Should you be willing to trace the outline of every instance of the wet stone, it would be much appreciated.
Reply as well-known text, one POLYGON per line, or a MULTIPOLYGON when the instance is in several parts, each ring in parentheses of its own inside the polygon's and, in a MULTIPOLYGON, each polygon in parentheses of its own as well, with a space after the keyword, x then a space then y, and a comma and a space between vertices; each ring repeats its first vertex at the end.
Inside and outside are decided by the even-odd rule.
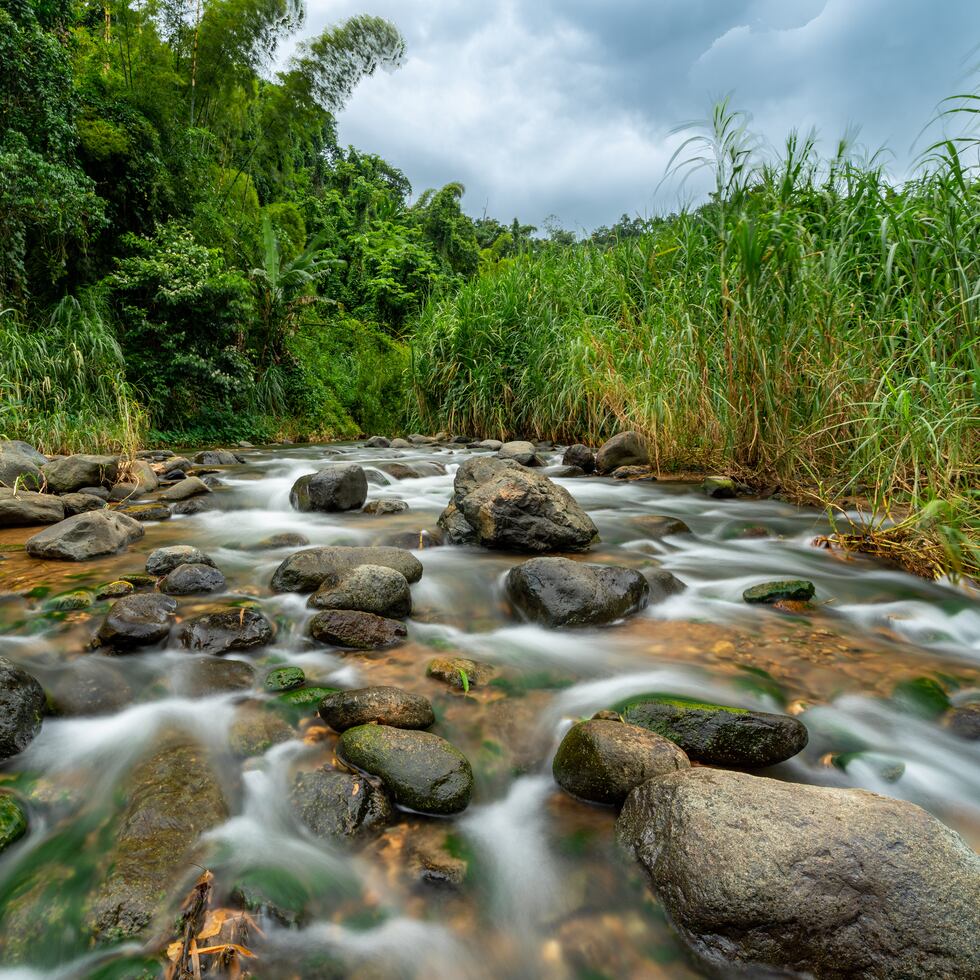
POLYGON ((80 589, 58 595, 48 600, 45 604, 45 608, 54 611, 74 611, 86 609, 92 606, 95 600, 95 595, 90 591, 80 589))
POLYGON ((806 727, 794 717, 664 696, 649 699, 641 698, 632 699, 620 706, 625 721, 657 733, 679 745, 692 760, 713 765, 753 769, 777 764, 798 754, 807 745, 808 735, 806 727))
POLYGON ((99 586, 94 597, 99 600, 116 599, 135 592, 135 586, 131 582, 123 580, 118 580, 99 586))
POLYGON ((467 687, 483 686, 490 682, 497 673, 497 668, 492 665, 478 662, 467 658, 435 658, 428 663, 426 671, 427 676, 443 682, 452 687, 463 689, 467 687))
POLYGON ((980 703, 969 703, 951 708, 943 719, 944 726, 954 735, 959 738, 972 741, 980 740, 980 703))
POLYGON ((272 579, 272 589, 277 592, 312 592, 328 581, 335 582, 356 567, 364 565, 380 565, 397 570, 411 583, 417 582, 422 576, 422 564, 406 549, 391 547, 328 546, 303 549, 289 556, 280 564, 272 579))
POLYGON ((630 520, 645 537, 657 539, 677 534, 687 534, 691 533, 687 524, 680 519, 662 515, 643 515, 630 520))
POLYGON ((61 666, 53 678, 44 684, 50 706, 55 713, 66 716, 98 716, 117 712, 132 702, 134 697, 133 692, 123 673, 110 659, 100 656, 84 655, 61 666))
POLYGON ((301 477, 294 484, 290 494, 290 504, 299 511, 337 512, 360 509, 366 500, 368 483, 364 469, 357 464, 333 464, 315 473, 301 477))
POLYGON ((155 576, 164 576, 182 564, 200 564, 214 566, 214 562, 208 555, 196 548, 188 545, 175 545, 156 549, 150 553, 146 561, 146 570, 148 574, 155 576))
POLYGON ((273 669, 266 674, 264 681, 264 686, 267 691, 274 692, 290 691, 303 686, 306 681, 305 673, 301 668, 294 666, 286 666, 273 669))
POLYGON ((393 808, 383 789, 374 785, 363 775, 324 768, 315 771, 296 774, 290 794, 290 803, 298 818, 315 836, 326 839, 364 839, 379 835, 392 818, 393 808))
POLYGON ((226 588, 226 581, 222 573, 216 568, 210 565, 200 564, 181 564, 164 577, 159 584, 160 592, 171 595, 184 595, 219 592, 226 588))
POLYGON ((437 528, 398 532, 385 539, 384 544, 402 549, 421 550, 443 546, 443 533, 437 528))
POLYGON ((28 829, 28 823, 26 815, 23 809, 16 799, 8 794, 1 794, 0 799, 0 854, 25 835, 28 829))
POLYGON ((379 777, 397 804, 411 810, 439 815, 455 814, 465 809, 469 802, 473 786, 473 773, 469 762, 461 752, 443 738, 425 731, 413 731, 378 725, 364 725, 346 730, 338 742, 337 755, 346 765, 379 777))
POLYGON ((619 480, 638 481, 636 480, 656 481, 656 476, 651 468, 645 465, 618 466, 610 475, 614 479, 619 480))
POLYGON ((390 447, 391 443, 389 439, 383 436, 372 436, 363 443, 366 448, 386 448, 390 447))
POLYGON ((206 466, 218 466, 233 465, 242 461, 242 459, 239 455, 227 450, 219 449, 218 450, 202 451, 197 453, 194 457, 194 463, 206 466))
POLYGON ((323 609, 356 610, 399 619, 407 617, 412 612, 412 601, 409 583, 405 577, 395 569, 376 565, 360 565, 347 573, 334 584, 325 583, 307 600, 310 608, 323 609))
POLYGON ((630 431, 617 434, 603 444, 596 454, 596 470, 601 474, 608 474, 623 466, 646 466, 649 461, 649 452, 646 440, 637 432, 630 431))
POLYGON ((596 454, 588 447, 581 444, 576 444, 569 447, 565 451, 562 458, 562 464, 567 467, 577 467, 585 473, 590 473, 595 470, 596 462, 596 454))
POLYGON ((410 506, 404 501, 396 498, 379 498, 369 502, 364 506, 363 513, 371 515, 386 515, 407 512, 410 506))
POLYGON ((752 604, 772 604, 780 600, 807 601, 811 600, 815 594, 815 588, 812 582, 804 580, 782 580, 763 583, 750 587, 743 592, 743 601, 752 604))
POLYGON ((45 707, 45 694, 37 679, 5 658, 0 657, 0 760, 9 758, 22 752, 40 731, 45 707))
POLYGON ((364 650, 384 649, 400 644, 408 634, 404 623, 367 612, 344 610, 326 610, 313 617, 309 627, 311 636, 318 641, 341 647, 364 650))
POLYGON ((565 735, 553 760, 553 776, 562 788, 575 797, 592 802, 614 805, 621 804, 632 790, 648 779, 689 767, 688 756, 673 742, 644 728, 616 720, 595 719, 573 725, 565 735))
POLYGON ((296 723, 303 719, 315 715, 319 706, 323 699, 337 692, 338 688, 314 685, 290 690, 278 694, 269 704, 270 708, 291 722, 296 723))
POLYGON ((24 548, 31 557, 50 560, 82 561, 119 552, 144 535, 144 530, 141 524, 124 514, 103 509, 75 515, 49 527, 28 539, 24 548))
POLYGON ((229 731, 229 747, 234 755, 243 758, 265 754, 270 748, 295 738, 296 733, 287 721, 277 713, 268 711, 254 705, 246 705, 239 708, 229 731))
POLYGON ((937 719, 952 706, 944 687, 933 678, 924 676, 899 681, 894 687, 892 693, 892 702, 902 710, 926 719, 937 719))
POLYGON ((265 615, 253 608, 241 607, 202 615, 186 621, 182 624, 179 635, 181 644, 188 649, 219 655, 234 651, 250 650, 271 643, 275 636, 275 628, 265 615))
POLYGON ((285 532, 267 537, 252 545, 246 550, 272 550, 287 547, 304 547, 310 544, 309 538, 301 534, 292 532, 285 532))
POLYGON ((407 729, 423 729, 433 725, 435 718, 430 702, 424 697, 391 686, 378 686, 351 690, 339 691, 324 698, 318 709, 319 716, 335 731, 342 732, 353 727, 373 723, 407 729))
MULTIPOLYGON (((105 502, 100 498, 87 493, 79 492, 62 494, 59 498, 64 507, 64 516, 66 517, 104 508, 105 502)), ((128 516, 135 516, 130 512, 128 516)))
POLYGON ((184 502, 195 496, 211 493, 210 489, 199 477, 189 476, 163 490, 158 495, 158 499, 168 503, 184 502))
POLYGON ((127 595, 116 601, 110 608, 98 631, 97 638, 101 644, 119 651, 157 643, 166 639, 175 620, 177 602, 168 596, 152 593, 127 595))
POLYGON ((254 668, 249 664, 242 661, 211 656, 194 656, 178 664, 173 673, 172 682, 174 690, 178 695, 192 698, 203 697, 234 690, 242 691, 252 689, 254 678, 254 668))
POLYGON ((170 508, 165 504, 157 502, 155 503, 138 504, 127 506, 121 509, 126 515, 141 522, 167 520, 172 516, 170 508))
POLYGON ((63 520, 66 515, 66 509, 62 498, 36 492, 0 487, 0 528, 9 527, 27 527, 46 524, 55 524, 63 520))
POLYGON ((736 497, 736 488, 735 481, 729 477, 719 476, 710 476, 705 478, 702 484, 702 490, 706 495, 715 499, 730 499, 736 497))

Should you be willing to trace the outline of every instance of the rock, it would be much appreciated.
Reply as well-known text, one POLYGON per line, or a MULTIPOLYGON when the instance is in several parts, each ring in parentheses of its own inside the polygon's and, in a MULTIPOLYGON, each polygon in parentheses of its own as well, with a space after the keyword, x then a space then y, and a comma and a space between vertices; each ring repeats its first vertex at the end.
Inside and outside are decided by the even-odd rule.
POLYGON ((339 691, 324 698, 319 707, 319 715, 334 731, 341 732, 360 725, 372 723, 407 729, 425 729, 435 723, 435 717, 430 702, 424 697, 393 687, 378 686, 351 690, 339 691))
POLYGON ((366 480, 370 486, 388 486, 391 482, 387 475, 380 470, 373 467, 367 467, 364 469, 366 480))
POLYGON ((500 450, 504 445, 502 441, 494 439, 486 439, 469 445, 471 449, 487 450, 496 452, 500 450))
POLYGON ((687 524, 679 519, 663 515, 643 515, 632 519, 630 523, 637 527, 645 537, 657 539, 677 534, 687 534, 691 533, 687 524))
POLYGON ((80 589, 58 595, 48 600, 45 604, 46 609, 58 611, 75 611, 91 607, 95 600, 94 592, 80 589))
POLYGON ((132 542, 143 537, 144 529, 140 523, 123 514, 106 510, 99 510, 73 516, 51 526, 29 538, 25 544, 25 550, 31 557, 49 560, 64 560, 81 561, 119 552, 132 542))
POLYGON ((156 579, 154 576, 138 572, 136 573, 125 573, 120 576, 120 580, 132 584, 135 589, 154 587, 156 583, 156 579))
POLYGON ((609 474, 621 466, 640 465, 647 465, 649 461, 649 452, 647 442, 639 433, 632 431, 616 434, 601 446, 596 455, 595 468, 601 474, 609 474))
POLYGON ((207 511, 217 510, 222 509, 218 500, 214 495, 203 496, 199 494, 191 498, 171 504, 171 513, 174 515, 192 515, 207 511))
MULTIPOLYGON (((384 473, 392 477, 397 480, 410 479, 416 479, 421 476, 420 472, 414 466, 400 462, 390 462, 382 464, 379 468, 384 473)), ((388 485, 389 481, 385 481, 384 485, 388 485)))
POLYGON ((134 484, 140 492, 148 493, 156 490, 159 486, 159 477, 148 462, 140 459, 136 459, 127 463, 121 468, 125 470, 125 479, 127 483, 134 484))
POLYGON ((670 596, 678 594, 686 590, 686 585, 669 571, 665 569, 653 567, 646 567, 641 571, 650 588, 649 598, 651 603, 662 601, 670 596))
POLYGON ((782 600, 809 601, 814 597, 815 589, 813 583, 805 580, 783 580, 763 583, 746 589, 743 593, 743 599, 746 603, 757 604, 771 604, 782 600))
POLYGON ((435 443, 436 440, 433 437, 417 434, 411 434, 407 437, 408 441, 411 445, 429 445, 435 443))
POLYGON ((547 468, 544 473, 552 479, 567 479, 584 477, 586 475, 585 471, 578 467, 561 465, 547 468))
POLYGON ((38 465, 28 457, 14 450, 0 449, 0 486, 11 489, 36 491, 41 487, 43 477, 38 465))
POLYGON ((186 474, 192 468, 193 464, 188 458, 181 456, 172 456, 166 460, 166 469, 167 473, 177 471, 186 474))
POLYGON ((497 669, 493 665, 481 663, 467 658, 435 658, 427 664, 426 675, 460 689, 485 685, 496 675, 497 669))
POLYGON ((282 692, 269 702, 269 707, 276 711, 291 722, 296 723, 315 714, 321 701, 326 697, 336 692, 337 688, 318 686, 309 686, 282 692))
POLYGON ((455 502, 451 500, 438 519, 438 525, 445 533, 450 542, 456 545, 476 544, 476 532, 459 510, 455 502))
POLYGON ((409 510, 409 506, 405 501, 395 498, 379 498, 369 502, 364 506, 363 513, 374 515, 385 515, 405 512, 409 510))
POLYGON ((161 592, 170 595, 186 595, 200 593, 210 593, 222 591, 226 588, 226 581, 222 573, 211 565, 193 563, 179 565, 165 576, 158 585, 161 592))
POLYGON ((111 487, 116 481, 118 476, 118 457, 110 456, 76 454, 47 462, 41 466, 41 473, 46 483, 48 492, 55 493, 66 493, 79 490, 84 487, 97 486, 111 487))
POLYGON ((527 619, 553 627, 594 625, 609 623, 638 611, 648 604, 650 589, 647 581, 639 571, 620 567, 589 564, 558 557, 542 557, 533 559, 511 568, 504 581, 509 602, 527 619))
POLYGON ((364 650, 386 649, 401 643, 407 634, 406 627, 400 622, 366 612, 343 610, 328 610, 319 613, 311 619, 309 627, 311 636, 318 641, 341 647, 364 650))
POLYGON ((392 568, 371 564, 354 567, 334 584, 325 583, 307 600, 310 608, 325 609, 357 610, 394 618, 404 618, 411 614, 412 606, 410 587, 404 575, 392 568))
POLYGON ((735 772, 696 768, 649 780, 629 796, 617 824, 617 837, 639 860, 677 930, 710 967, 729 976, 737 966, 750 975, 803 975, 818 978, 869 977, 888 979, 976 976, 980 957, 980 860, 957 834, 915 805, 864 791, 790 784, 735 772))
POLYGON ((441 531, 437 529, 426 529, 398 532, 384 539, 386 544, 395 547, 405 549, 420 550, 443 546, 443 535, 441 531))
POLYGON ((99 600, 117 599, 135 592, 135 587, 131 582, 123 580, 117 580, 103 585, 98 588, 95 594, 95 598, 99 600))
POLYGON ((5 658, 0 656, 0 760, 9 758, 22 752, 40 731, 45 705, 45 694, 37 679, 5 658))
POLYGON ((412 448, 412 443, 405 439, 401 438, 392 439, 389 447, 399 449, 408 449, 412 448))
POLYGON ((122 672, 108 657, 85 655, 60 666, 56 674, 44 686, 49 704, 55 713, 70 717, 114 714, 133 701, 133 691, 122 672))
POLYGON ((302 687, 306 681, 305 673, 301 668, 294 666, 284 666, 272 670, 267 673, 264 680, 264 686, 267 691, 276 692, 290 691, 302 687))
POLYGON ((97 633, 97 639, 101 644, 119 650, 127 650, 135 647, 158 643, 166 639, 174 622, 177 605, 176 601, 168 596, 155 593, 145 593, 126 596, 116 601, 107 613, 97 633))
POLYGON ((40 466, 48 462, 48 457, 26 442, 19 440, 0 440, 0 451, 13 453, 26 458, 38 466, 40 466))
POLYGON ((235 690, 249 690, 253 686, 255 670, 251 665, 242 661, 214 656, 193 656, 178 664, 172 676, 172 682, 175 693, 182 696, 194 698, 235 690))
POLYGON ((52 495, 0 487, 0 528, 9 527, 24 527, 57 523, 65 518, 65 506, 63 500, 52 495))
POLYGON ((134 483, 117 483, 112 488, 109 495, 109 501, 115 503, 124 503, 142 494, 140 488, 134 483))
POLYGON ((242 461, 240 457, 236 454, 226 450, 219 449, 217 450, 198 452, 194 457, 194 463, 206 466, 218 466, 233 465, 242 461))
POLYGON ((191 497, 203 494, 211 493, 210 488, 199 478, 195 476, 190 476, 166 488, 159 493, 158 500, 171 503, 187 501, 191 497))
POLYGON ((761 768, 779 763, 799 753, 808 744, 807 728, 797 719, 789 716, 705 703, 667 696, 632 699, 623 705, 622 714, 625 721, 653 731, 678 744, 692 760, 708 764, 744 768, 761 768))
POLYGON ((375 786, 360 774, 354 774, 325 768, 298 774, 294 780, 290 796, 290 802, 299 819, 317 837, 328 839, 368 838, 379 835, 392 818, 393 808, 384 790, 375 786))
POLYGON ((656 476, 648 465, 631 465, 627 466, 621 466, 612 471, 611 475, 613 479, 635 481, 639 480, 656 481, 656 476))
POLYGON ((275 627, 258 609, 243 607, 205 614, 186 621, 182 624, 179 635, 180 642, 186 648, 219 656, 232 651, 250 650, 271 643, 275 636, 275 627))
POLYGON ((176 545, 159 548, 152 551, 146 561, 145 567, 148 574, 159 577, 164 576, 179 566, 185 564, 200 564, 214 566, 214 561, 205 553, 194 547, 186 545, 176 545))
POLYGON ((513 461, 473 455, 458 468, 454 481, 454 499, 438 521, 454 541, 460 539, 460 517, 469 528, 475 542, 487 547, 532 553, 552 550, 571 551, 586 551, 597 538, 595 525, 567 491, 541 474, 521 466, 513 461))
POLYGON ((615 805, 621 804, 632 790, 648 779, 689 767, 690 763, 685 753, 673 742, 641 727, 612 720, 593 719, 573 725, 562 739, 553 761, 554 778, 562 788, 575 797, 592 802, 615 805))
POLYGON ((563 455, 562 460, 563 465, 577 467, 586 473, 591 473, 595 470, 596 462, 596 455, 593 450, 586 446, 581 444, 576 444, 569 447, 563 455))
POLYGON ((468 861, 459 856, 449 836, 440 830, 438 824, 434 823, 413 827, 413 832, 407 843, 409 856, 408 865, 415 877, 428 885, 446 887, 457 887, 464 883, 469 867, 468 861))
POLYGON ((0 854, 10 846, 25 835, 28 829, 27 817, 17 800, 11 795, 5 793, 0 796, 0 854))
MULTIPOLYGON (((245 440, 241 440, 236 443, 237 448, 247 449, 251 449, 255 448, 253 444, 245 440)), ((236 458, 239 459, 241 458, 236 453, 236 458)))
POLYGON ((382 436, 373 436, 366 440, 364 444, 365 448, 389 448, 391 444, 390 440, 382 436))
POLYGON ((371 547, 330 546, 305 549, 288 556, 277 568, 271 583, 274 592, 312 592, 328 581, 338 581, 348 572, 361 565, 380 565, 397 570, 411 583, 417 582, 422 576, 422 565, 408 550, 394 547, 371 547))
POLYGON ((157 502, 143 504, 131 505, 121 508, 126 515, 141 522, 167 520, 172 516, 170 508, 165 504, 157 502))
POLYGON ((980 740, 980 703, 968 703, 951 708, 947 713, 944 719, 944 725, 950 732, 959 738, 969 740, 980 740))
POLYGON ((201 872, 194 862, 201 834, 227 819, 229 812, 217 773, 212 769, 202 749, 196 745, 180 744, 165 747, 134 769, 124 788, 126 806, 115 833, 113 844, 104 866, 110 870, 95 894, 87 917, 97 942, 109 943, 139 936, 154 923, 171 926, 158 920, 172 915, 175 904, 201 872))
POLYGON ((290 494, 290 505, 300 511, 337 512, 360 509, 366 500, 368 484, 364 469, 356 464, 333 464, 315 473, 301 477, 294 484, 290 494))
POLYGON ((511 459, 523 466, 540 466, 541 462, 536 454, 535 447, 532 443, 525 441, 510 441, 502 444, 498 454, 501 459, 511 459))
POLYGON ((450 439, 448 433, 443 431, 438 433, 434 436, 434 440, 438 442, 444 442, 448 441, 455 445, 469 445, 477 441, 475 437, 464 435, 458 435, 450 439))
POLYGON ((702 484, 702 488, 705 494, 715 499, 730 499, 736 497, 736 489, 734 480, 728 477, 720 476, 710 476, 705 478, 702 484))
POLYGON ((229 731, 229 746, 234 755, 244 758, 263 754, 273 747, 292 739, 296 735, 291 726, 278 714, 253 705, 246 705, 239 709, 229 731))
POLYGON ((339 759, 353 768, 380 777, 385 787, 399 806, 424 813, 448 815, 460 812, 468 806, 473 786, 473 773, 469 762, 461 752, 444 739, 429 732, 408 730, 378 725, 364 725, 349 729, 340 736, 336 751, 339 759))
POLYGON ((287 547, 303 547, 310 544, 309 538, 301 534, 290 532, 285 532, 267 537, 252 545, 246 550, 272 550, 287 547))
MULTIPOLYGON (((86 486, 79 489, 77 493, 83 494, 95 497, 104 502, 108 502, 109 498, 109 490, 103 487, 86 486)), ((63 500, 66 495, 63 495, 62 498, 63 500)))
POLYGON ((921 676, 912 678, 907 678, 896 683, 892 691, 891 698, 894 704, 903 711, 916 715, 921 718, 935 720, 944 714, 952 705, 944 687, 932 677, 921 676))
MULTIPOLYGON (((106 502, 96 496, 81 491, 61 495, 59 499, 63 505, 66 517, 90 511, 103 509, 106 502)), ((136 516, 130 512, 127 516, 136 516)))

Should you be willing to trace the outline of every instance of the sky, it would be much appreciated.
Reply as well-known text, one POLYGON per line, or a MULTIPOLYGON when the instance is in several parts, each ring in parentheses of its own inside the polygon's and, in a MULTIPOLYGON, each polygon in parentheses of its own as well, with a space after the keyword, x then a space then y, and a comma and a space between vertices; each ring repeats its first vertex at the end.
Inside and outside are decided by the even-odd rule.
POLYGON ((751 114, 753 130, 770 145, 779 146, 790 130, 815 128, 824 148, 830 151, 844 132, 859 126, 857 143, 870 150, 889 147, 888 167, 897 180, 906 175, 925 139, 921 134, 943 98, 980 85, 980 0, 309 0, 305 35, 360 12, 388 18, 402 31, 408 50, 401 68, 364 80, 338 118, 340 142, 382 155, 406 174, 416 193, 457 180, 465 184, 464 208, 476 218, 485 212, 508 223, 513 216, 540 227, 549 214, 580 233, 613 223, 622 214, 645 217, 672 211, 699 198, 699 182, 663 181, 666 166, 683 137, 677 125, 706 118, 714 101, 730 93, 733 105, 751 114))

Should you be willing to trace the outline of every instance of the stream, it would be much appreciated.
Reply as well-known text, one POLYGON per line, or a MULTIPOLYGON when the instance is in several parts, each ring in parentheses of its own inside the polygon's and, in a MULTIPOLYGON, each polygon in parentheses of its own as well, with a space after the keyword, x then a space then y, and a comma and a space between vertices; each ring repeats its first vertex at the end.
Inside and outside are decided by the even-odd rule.
MULTIPOLYGON (((602 537, 585 560, 633 567, 662 566, 685 583, 687 589, 610 628, 557 631, 515 621, 502 592, 502 577, 522 556, 451 546, 416 548, 425 574, 413 587, 407 643, 382 653, 342 652, 308 639, 306 595, 271 593, 272 572, 296 547, 253 550, 259 540, 291 531, 315 545, 421 544, 451 496, 454 470, 469 450, 430 446, 399 450, 340 444, 279 446, 244 451, 246 464, 222 467, 212 509, 146 525, 146 536, 119 555, 76 564, 33 560, 14 548, 32 532, 0 529, 0 653, 38 678, 47 691, 86 684, 98 691, 99 713, 50 715, 26 751, 0 767, 0 780, 27 804, 31 833, 0 855, 0 902, 8 904, 39 880, 53 880, 80 904, 109 859, 113 837, 99 829, 125 806, 126 775, 157 745, 178 732, 206 749, 233 802, 228 818, 205 832, 201 857, 224 900, 236 881, 268 879, 302 900, 296 922, 256 912, 254 976, 333 978, 683 978, 704 976, 673 933, 638 868, 615 847, 615 809, 581 803, 562 793, 551 776, 551 758, 568 725, 635 694, 658 691, 797 716, 810 732, 804 752, 764 774, 792 782, 862 788, 922 805, 976 846, 980 843, 980 742, 959 738, 912 697, 918 678, 937 680, 955 705, 980 700, 980 602, 974 594, 812 546, 814 537, 829 530, 825 515, 775 500, 707 498, 697 484, 585 478, 557 479, 588 512, 602 537), (333 845, 308 833, 291 810, 287 798, 293 774, 331 763, 336 737, 311 711, 295 719, 296 736, 243 759, 233 749, 237 721, 272 698, 261 682, 269 667, 301 666, 309 683, 342 688, 389 684, 426 696, 434 706, 437 731, 468 755, 477 779, 472 802, 462 815, 442 819, 403 812, 379 838, 357 847, 333 845), (253 598, 279 627, 274 645, 226 657, 255 667, 252 690, 189 690, 184 666, 193 656, 176 644, 109 659, 88 644, 109 603, 76 612, 47 612, 47 596, 140 572, 152 548, 187 543, 208 553, 227 578, 227 594, 180 597, 179 619, 253 598), (393 515, 299 513, 289 506, 289 491, 296 479, 332 461, 357 462, 369 471, 369 498, 398 497, 410 510, 393 515), (743 603, 742 590, 766 580, 805 578, 816 584, 816 607, 798 615, 743 603), (463 691, 425 674, 434 657, 465 657, 493 667, 494 680, 463 691), (650 515, 679 518, 692 532, 650 537, 650 515), (397 460, 423 474, 397 480, 382 469, 397 460)), ((139 957, 133 943, 92 951, 67 918, 31 926, 17 965, 0 967, 0 977, 27 980, 141 975, 126 969, 139 957)), ((0 904, 0 942, 27 927, 0 904)))

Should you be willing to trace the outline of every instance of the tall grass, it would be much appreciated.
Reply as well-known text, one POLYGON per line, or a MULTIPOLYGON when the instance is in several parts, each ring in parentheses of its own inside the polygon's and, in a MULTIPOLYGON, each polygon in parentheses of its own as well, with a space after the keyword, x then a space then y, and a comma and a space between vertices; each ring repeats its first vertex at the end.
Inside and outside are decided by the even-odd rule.
POLYGON ((433 302, 423 311, 413 350, 414 409, 418 425, 504 437, 520 434, 593 442, 627 427, 647 434, 659 468, 723 468, 757 480, 819 483, 832 489, 863 482, 875 488, 879 505, 900 500, 929 516, 956 561, 977 567, 980 504, 980 185, 966 157, 974 154, 976 142, 951 140, 936 146, 916 177, 896 188, 876 160, 853 160, 843 143, 830 159, 822 159, 811 139, 791 135, 780 155, 763 154, 739 115, 722 103, 704 132, 691 134, 678 169, 709 167, 716 185, 707 205, 660 222, 648 236, 602 251, 590 246, 547 250, 471 282, 454 297, 433 302))
POLYGON ((140 443, 146 429, 146 418, 126 380, 122 353, 102 314, 97 297, 91 294, 79 299, 67 296, 54 309, 46 322, 28 325, 11 310, 0 312, 0 433, 4 438, 24 440, 48 453, 104 450, 133 451, 140 443))

